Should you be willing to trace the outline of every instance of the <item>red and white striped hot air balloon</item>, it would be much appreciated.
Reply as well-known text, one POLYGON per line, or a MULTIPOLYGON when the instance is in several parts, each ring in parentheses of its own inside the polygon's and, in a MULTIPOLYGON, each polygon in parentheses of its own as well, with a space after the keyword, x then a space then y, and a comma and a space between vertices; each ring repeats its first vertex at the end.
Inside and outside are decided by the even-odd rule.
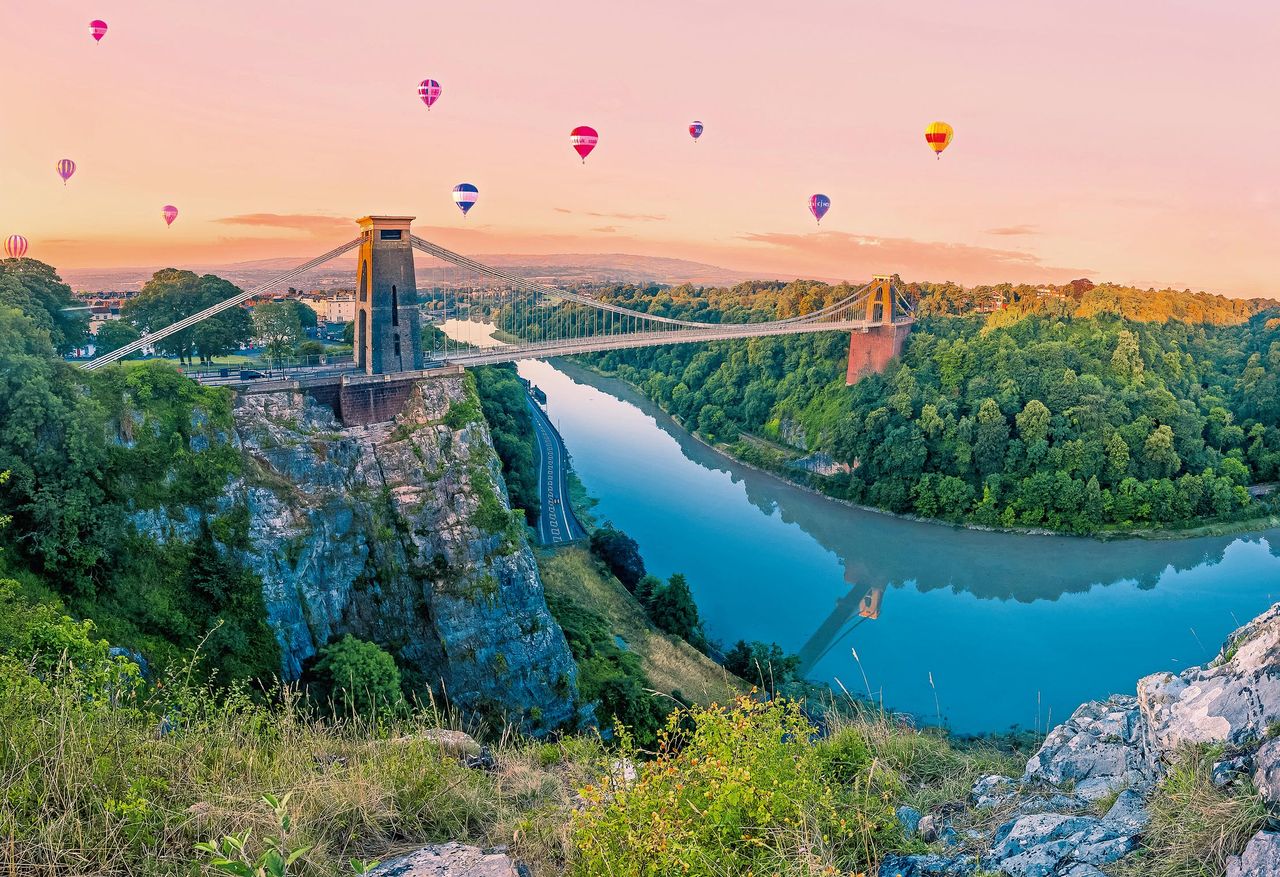
POLYGON ((585 164, 585 158, 593 151, 599 140, 597 131, 589 126, 578 126, 571 131, 571 144, 585 164))
POLYGON ((178 207, 171 205, 167 205, 162 208, 162 214, 167 225, 170 227, 178 216, 178 207))
POLYGON ((56 167, 57 172, 63 181, 65 186, 67 182, 76 171, 76 164, 73 160, 64 158, 58 161, 56 167))
POLYGON ((106 22, 101 20, 92 20, 89 25, 89 30, 95 42, 100 42, 108 30, 108 26, 106 22))
POLYGON ((4 248, 6 254, 9 258, 18 259, 23 258, 28 248, 28 242, 26 238, 21 235, 14 234, 7 237, 5 241, 4 248))

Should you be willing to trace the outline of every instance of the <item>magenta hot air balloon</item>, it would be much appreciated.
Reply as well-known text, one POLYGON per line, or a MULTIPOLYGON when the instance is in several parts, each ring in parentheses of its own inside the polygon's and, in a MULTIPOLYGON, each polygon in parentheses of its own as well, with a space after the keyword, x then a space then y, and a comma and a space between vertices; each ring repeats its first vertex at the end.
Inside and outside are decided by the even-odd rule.
POLYGON ((162 214, 167 225, 170 227, 178 216, 178 209, 172 205, 167 205, 162 208, 162 214))
POLYGON ((593 151, 599 140, 597 130, 589 126, 578 126, 571 131, 571 144, 585 164, 585 158, 593 151))
POLYGON ((89 28, 91 35, 96 42, 100 42, 108 30, 108 26, 106 22, 101 20, 94 20, 89 23, 89 28))
POLYGON ((693 121, 688 127, 689 134, 695 142, 699 139, 703 132, 704 128, 702 121, 693 121))
POLYGON ((442 92, 440 84, 435 79, 423 79, 418 86, 418 95, 421 100, 429 110, 439 98, 442 92))
POLYGON ((63 181, 65 186, 67 182, 74 174, 76 170, 76 163, 70 159, 63 159, 57 162, 56 169, 58 174, 63 181))
POLYGON ((28 242, 26 238, 18 234, 14 234, 6 238, 4 248, 6 255, 10 258, 18 259, 23 258, 28 248, 28 242))
POLYGON ((819 224, 830 208, 831 204, 830 198, 823 194, 813 194, 809 200, 809 209, 819 224))

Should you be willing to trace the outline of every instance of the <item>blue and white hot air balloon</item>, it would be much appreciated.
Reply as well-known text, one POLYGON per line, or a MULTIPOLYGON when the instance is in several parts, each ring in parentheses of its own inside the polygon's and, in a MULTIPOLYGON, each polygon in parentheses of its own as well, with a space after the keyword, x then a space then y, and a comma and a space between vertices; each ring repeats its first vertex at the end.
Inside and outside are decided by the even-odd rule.
POLYGON ((478 191, 477 187, 469 183, 460 183, 453 188, 453 197, 456 204, 465 216, 469 210, 473 207, 478 198, 478 191))

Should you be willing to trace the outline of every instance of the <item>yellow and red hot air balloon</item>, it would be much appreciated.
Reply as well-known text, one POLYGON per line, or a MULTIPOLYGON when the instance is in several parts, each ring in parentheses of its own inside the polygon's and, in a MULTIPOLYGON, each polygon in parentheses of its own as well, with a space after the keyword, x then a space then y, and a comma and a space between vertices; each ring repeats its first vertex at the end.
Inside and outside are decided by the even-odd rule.
POLYGON ((954 137, 954 131, 951 125, 940 121, 936 121, 928 125, 925 132, 926 141, 940 159, 942 153, 952 141, 954 137))

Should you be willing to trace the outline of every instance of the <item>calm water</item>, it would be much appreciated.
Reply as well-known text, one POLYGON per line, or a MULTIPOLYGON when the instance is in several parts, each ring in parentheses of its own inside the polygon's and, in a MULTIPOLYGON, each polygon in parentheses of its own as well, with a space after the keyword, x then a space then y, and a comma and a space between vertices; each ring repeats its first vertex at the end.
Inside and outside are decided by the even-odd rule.
POLYGON ((1065 718, 1081 701, 1132 691, 1139 676, 1161 670, 1177 671, 1212 658, 1227 633, 1280 599, 1280 530, 1235 537, 1116 542, 976 532, 897 519, 844 506, 736 464, 693 440, 651 403, 624 385, 565 363, 523 362, 519 372, 547 391, 549 411, 589 492, 600 499, 597 514, 635 537, 651 572, 665 576, 678 570, 687 574, 709 634, 728 645, 740 638, 773 641, 801 655, 809 676, 865 692, 867 685, 887 706, 936 720, 933 680, 942 717, 960 733, 1043 726, 1065 718), (869 681, 865 683, 851 651, 855 648, 869 681))

